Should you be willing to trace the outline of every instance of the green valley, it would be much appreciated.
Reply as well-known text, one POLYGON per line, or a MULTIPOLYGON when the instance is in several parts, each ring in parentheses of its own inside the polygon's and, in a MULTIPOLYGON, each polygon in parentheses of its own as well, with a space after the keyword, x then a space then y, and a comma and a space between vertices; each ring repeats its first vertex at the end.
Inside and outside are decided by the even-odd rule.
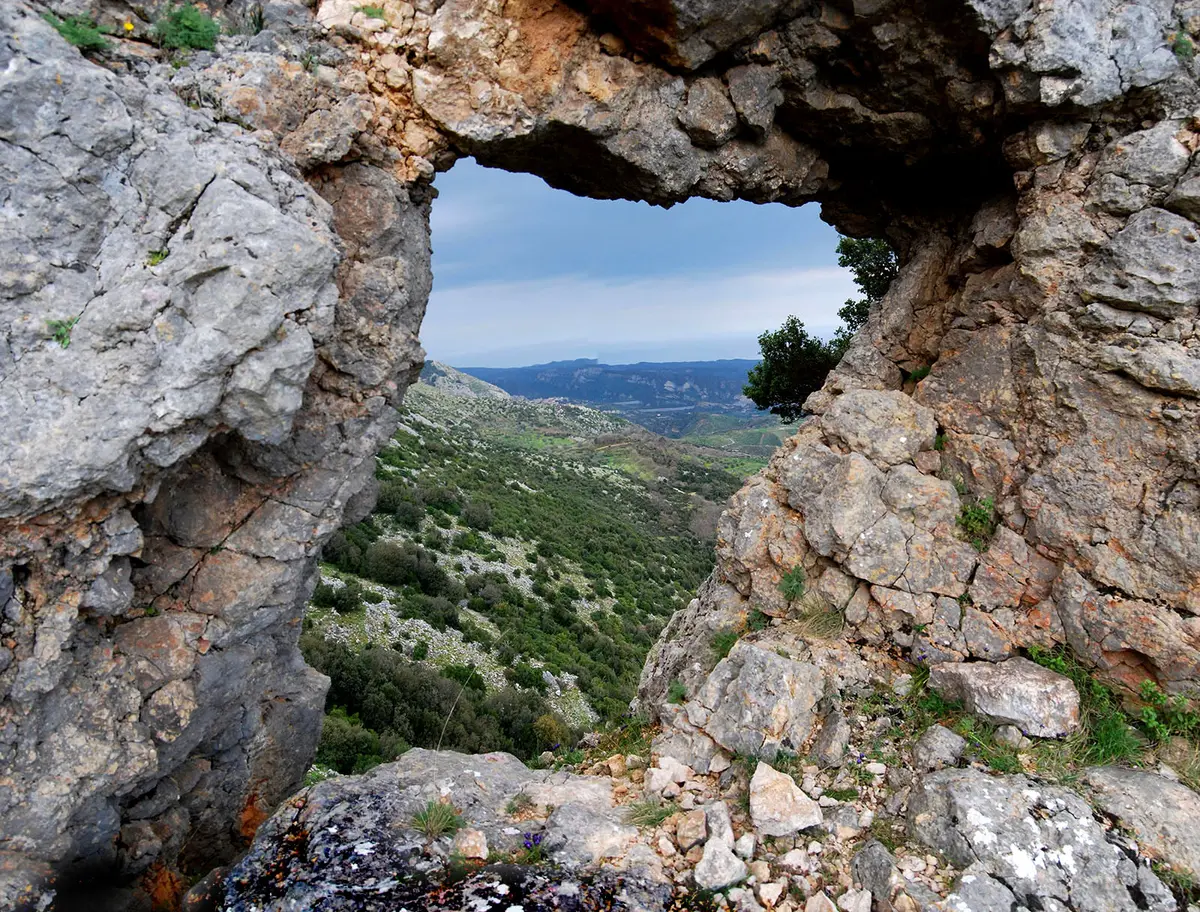
POLYGON ((755 464, 723 450, 660 437, 618 417, 581 406, 521 400, 442 365, 429 365, 421 382, 408 391, 400 429, 378 458, 379 499, 374 514, 336 533, 325 549, 322 574, 306 618, 302 645, 308 662, 332 678, 319 763, 346 773, 392 758, 410 746, 511 751, 527 759, 574 740, 575 734, 626 714, 646 653, 671 613, 685 605, 712 567, 715 523, 725 501, 755 464))

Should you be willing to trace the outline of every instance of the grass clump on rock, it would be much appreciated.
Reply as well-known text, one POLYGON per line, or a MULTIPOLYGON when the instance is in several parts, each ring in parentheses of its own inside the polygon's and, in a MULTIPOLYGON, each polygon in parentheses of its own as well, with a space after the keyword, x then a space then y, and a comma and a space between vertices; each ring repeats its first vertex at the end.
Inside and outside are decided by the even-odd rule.
POLYGON ((974 548, 981 553, 987 550, 997 525, 994 502, 990 496, 976 499, 973 503, 964 503, 961 507, 957 523, 974 548))
POLYGON ((47 12, 42 16, 65 40, 82 51, 104 51, 111 45, 105 35, 112 33, 110 28, 97 25, 93 20, 80 16, 69 16, 64 19, 47 12))
POLYGON ((464 821, 462 817, 454 806, 444 801, 431 800, 423 809, 415 814, 413 818, 413 825, 430 839, 436 839, 444 835, 453 835, 464 826, 464 821))
POLYGON ((205 14, 192 4, 170 7, 154 24, 154 33, 160 46, 169 49, 184 49, 213 50, 221 28, 213 18, 205 14))

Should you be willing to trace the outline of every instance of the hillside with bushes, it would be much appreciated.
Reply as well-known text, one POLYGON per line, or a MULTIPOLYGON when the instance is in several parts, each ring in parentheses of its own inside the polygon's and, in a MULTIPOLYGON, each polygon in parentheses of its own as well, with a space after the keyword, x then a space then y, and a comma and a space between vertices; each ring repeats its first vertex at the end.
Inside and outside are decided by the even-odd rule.
POLYGON ((410 746, 451 748, 465 751, 508 750, 528 760, 627 712, 646 653, 669 616, 687 603, 712 566, 715 523, 724 502, 741 484, 742 461, 721 451, 664 439, 609 414, 578 406, 522 400, 438 364, 409 392, 400 428, 378 457, 379 496, 374 514, 338 532, 325 548, 322 572, 306 618, 302 647, 309 663, 332 678, 319 763, 347 773, 397 756, 410 746))

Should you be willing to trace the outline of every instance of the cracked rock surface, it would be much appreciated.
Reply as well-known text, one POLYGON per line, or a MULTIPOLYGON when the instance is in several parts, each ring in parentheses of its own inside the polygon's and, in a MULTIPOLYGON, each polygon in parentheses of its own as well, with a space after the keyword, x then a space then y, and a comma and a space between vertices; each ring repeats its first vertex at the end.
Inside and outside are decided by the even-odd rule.
MULTIPOLYGON (((435 176, 461 156, 536 175, 574 193, 668 204, 696 196, 798 205, 813 200, 842 232, 887 237, 900 255, 901 274, 808 409, 815 416, 734 499, 721 522, 715 573, 650 654, 638 698, 692 754, 719 765, 743 738, 781 744, 806 730, 806 700, 790 699, 782 725, 739 736, 733 713, 699 699, 715 667, 710 636, 752 615, 793 620, 819 606, 786 602, 779 579, 801 565, 812 597, 845 620, 839 648, 790 646, 791 661, 842 683, 862 673, 856 650, 897 649, 916 663, 998 662, 1032 646, 1065 645, 1098 675, 1133 696, 1145 680, 1187 698, 1200 680, 1200 348, 1196 60, 1172 50, 1200 24, 1188 2, 1044 4, 1024 0, 873 4, 662 0, 640 5, 550 0, 384 0, 385 19, 370 18, 351 0, 265 3, 260 35, 235 35, 173 67, 145 41, 160 3, 16 0, 0 8, 0 411, 5 429, 0 461, 0 901, 25 895, 51 871, 94 871, 174 896, 188 877, 233 858, 299 779, 317 739, 324 681, 304 667, 294 644, 322 542, 370 503, 374 452, 395 426, 394 407, 424 356, 416 339, 430 286, 428 216, 435 176), (40 18, 45 7, 119 27, 110 56, 89 61, 40 18), (993 507, 992 535, 965 536, 959 518, 993 507), (673 679, 691 696, 685 717, 663 708, 673 679)), ((744 662, 712 686, 751 686, 757 664, 744 662)), ((239 3, 212 0, 212 13, 242 13, 239 3)))

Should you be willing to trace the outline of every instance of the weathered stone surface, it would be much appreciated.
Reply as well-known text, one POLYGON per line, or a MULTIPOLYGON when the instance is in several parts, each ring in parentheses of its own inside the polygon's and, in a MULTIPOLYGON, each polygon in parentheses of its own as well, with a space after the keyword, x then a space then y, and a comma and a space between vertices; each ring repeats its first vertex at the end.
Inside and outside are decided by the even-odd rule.
MULTIPOLYGON (((1027 906, 1052 900, 1076 912, 1095 909, 1172 909, 1170 895, 1145 862, 1135 863, 1093 817, 1090 807, 1074 793, 1058 787, 1041 785, 1021 776, 994 777, 975 769, 945 770, 924 776, 917 784, 909 800, 908 821, 910 835, 946 856, 951 863, 968 869, 962 877, 969 896, 1003 897, 1000 885, 1027 906), (970 879, 989 877, 994 883, 976 884, 970 879)), ((960 896, 960 905, 949 908, 973 908, 960 896)))
POLYGON ((748 876, 748 869, 744 862, 735 855, 732 850, 721 841, 710 839, 705 845, 702 857, 693 872, 696 884, 703 890, 720 890, 740 882, 748 876))
POLYGON ((1085 784, 1090 787, 1092 798, 1101 810, 1119 820, 1122 826, 1132 833, 1141 847, 1178 869, 1193 874, 1200 871, 1200 837, 1195 822, 1200 819, 1200 796, 1185 786, 1151 772, 1113 767, 1100 767, 1087 770, 1083 777, 1085 784))
POLYGON ((918 452, 932 447, 936 433, 936 421, 932 411, 915 403, 912 398, 896 391, 855 390, 840 396, 820 418, 822 429, 826 435, 861 453, 881 467, 896 465, 911 460, 918 452))
MULTIPOLYGON (((436 881, 456 840, 447 834, 434 839, 445 846, 440 856, 422 852, 429 839, 418 830, 413 817, 432 801, 450 802, 462 815, 472 835, 463 838, 477 851, 485 845, 502 854, 519 848, 531 827, 554 862, 581 879, 583 895, 610 897, 613 884, 602 876, 587 878, 636 839, 637 829, 620 824, 617 809, 593 795, 596 778, 531 770, 510 754, 471 755, 413 749, 395 763, 382 766, 362 776, 338 777, 319 784, 285 806, 262 826, 249 852, 227 876, 227 910, 305 908, 360 909, 364 885, 402 906, 406 901, 422 908, 460 908, 457 897, 438 893, 436 881), (546 821, 528 821, 514 826, 505 807, 518 794, 532 795, 538 790, 555 790, 561 802, 546 821), (280 853, 295 852, 298 838, 304 846, 281 871, 280 853), (274 885, 267 904, 259 891, 266 877, 274 885)), ((471 883, 473 887, 501 881, 541 885, 529 895, 530 906, 554 880, 529 870, 504 871, 487 867, 471 883)), ((636 909, 663 908, 661 887, 628 872, 623 879, 632 889, 618 907, 636 909)))
POLYGON ((756 829, 765 836, 789 836, 806 828, 820 825, 822 821, 821 808, 801 790, 790 776, 776 770, 765 762, 759 762, 749 785, 750 813, 756 829))
POLYGON ((708 833, 705 810, 696 809, 682 815, 676 825, 675 835, 677 844, 680 850, 685 852, 694 846, 702 843, 707 839, 708 833))
POLYGON ((932 725, 925 731, 913 746, 912 761, 915 769, 922 772, 933 771, 948 767, 956 766, 966 747, 966 740, 956 733, 940 725, 932 725))
POLYGON ((688 719, 728 751, 759 756, 773 756, 779 749, 798 750, 806 741, 814 722, 814 708, 822 693, 824 682, 822 674, 814 665, 785 658, 742 639, 715 668, 694 700, 687 704, 688 719))
MULTIPOLYGON (((304 670, 293 643, 318 551, 373 474, 372 454, 394 425, 393 409, 422 355, 415 339, 429 289, 428 184, 459 155, 535 174, 571 192, 671 204, 693 196, 795 205, 817 198, 840 231, 892 240, 901 274, 808 407, 814 415, 722 520, 715 577, 655 650, 638 698, 657 715, 674 677, 696 695, 712 672, 711 634, 739 626, 752 608, 782 616, 779 575, 797 565, 848 622, 847 639, 939 657, 1006 655, 1024 646, 1065 642, 1105 679, 1132 690, 1148 677, 1181 694, 1200 681, 1200 498, 1195 369, 1197 302, 1195 67, 1168 42, 1195 14, 1163 3, 1042 4, 955 0, 935 15, 908 0, 841 7, 784 2, 522 3, 394 3, 376 20, 347 0, 267 5, 264 34, 231 36, 174 68, 145 43, 119 42, 103 67, 87 61, 21 0, 0 10, 0 163, 7 195, 0 227, 0 409, 10 430, 1 457, 0 759, 11 782, 0 794, 0 849, 34 854, 27 865, 89 863, 125 876, 181 860, 195 872, 233 855, 303 769, 315 739, 323 681, 304 670), (1003 527, 981 561, 959 534, 949 484, 994 501, 1003 527), (960 621, 916 619, 971 586, 979 599, 960 621), (49 322, 75 319, 69 349, 53 342, 49 322), (187 629, 132 628, 155 616, 179 619, 187 629), (691 96, 716 106, 687 128, 691 96)), ((155 12, 82 0, 53 8, 119 22, 155 12)))
POLYGON ((680 121, 690 138, 699 145, 719 146, 735 134, 738 126, 737 113, 727 94, 724 86, 717 78, 699 79, 689 87, 686 103, 680 115, 680 121))
POLYGON ((930 685, 945 698, 962 703, 967 710, 996 723, 1017 725, 1025 734, 1040 737, 1057 737, 1074 731, 1079 725, 1079 695, 1070 679, 1020 657, 1000 662, 945 663, 933 667, 930 672, 930 685))

